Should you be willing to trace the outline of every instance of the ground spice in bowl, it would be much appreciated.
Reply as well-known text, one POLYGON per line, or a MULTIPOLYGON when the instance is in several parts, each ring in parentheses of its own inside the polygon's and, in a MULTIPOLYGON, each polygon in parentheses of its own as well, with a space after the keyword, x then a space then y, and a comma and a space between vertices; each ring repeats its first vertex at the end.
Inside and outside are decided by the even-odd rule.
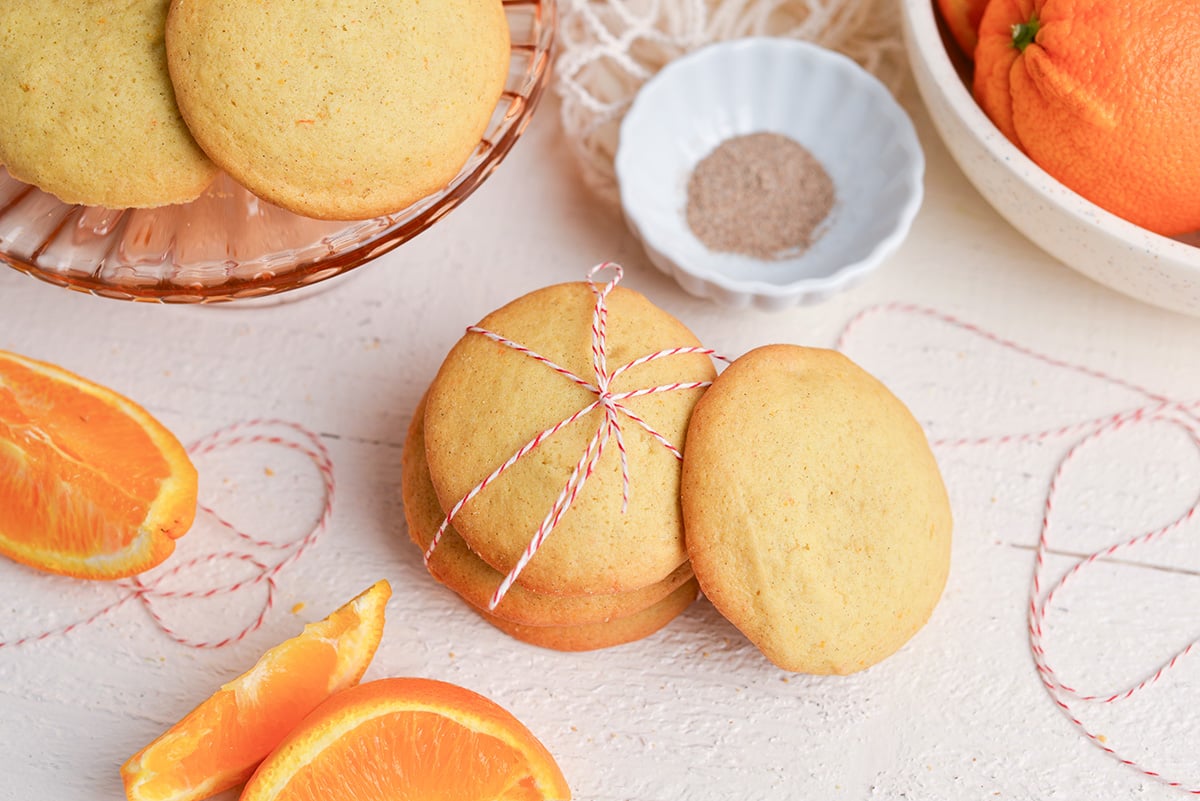
POLYGON ((740 254, 764 260, 776 260, 795 256, 808 249, 820 234, 819 228, 832 209, 836 196, 833 182, 821 163, 801 144, 781 134, 761 132, 726 139, 694 167, 688 183, 686 217, 688 225, 699 240, 712 251, 740 254))

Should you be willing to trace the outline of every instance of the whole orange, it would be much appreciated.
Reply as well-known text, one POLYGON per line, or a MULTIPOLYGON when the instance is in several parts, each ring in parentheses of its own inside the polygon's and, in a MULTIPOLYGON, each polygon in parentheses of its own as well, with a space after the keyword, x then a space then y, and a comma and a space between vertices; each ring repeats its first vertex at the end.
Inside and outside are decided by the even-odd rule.
POLYGON ((937 4, 943 19, 956 42, 968 58, 972 58, 977 44, 979 25, 988 0, 937 0, 937 4))
POLYGON ((990 0, 981 22, 974 80, 975 99, 1003 133, 1052 176, 1090 201, 1140 226, 1168 236, 1200 229, 1200 66, 1200 1, 1184 0, 990 0))

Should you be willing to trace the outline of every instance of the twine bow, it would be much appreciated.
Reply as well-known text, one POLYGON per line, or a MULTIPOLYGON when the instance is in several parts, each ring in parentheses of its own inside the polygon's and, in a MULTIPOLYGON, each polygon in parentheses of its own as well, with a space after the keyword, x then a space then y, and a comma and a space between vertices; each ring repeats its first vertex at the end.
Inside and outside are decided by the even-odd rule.
POLYGON ((622 484, 622 513, 627 512, 631 490, 630 473, 623 426, 625 420, 632 421, 681 461, 682 453, 648 422, 625 405, 625 401, 647 395, 673 391, 706 388, 712 381, 681 382, 620 392, 612 392, 613 382, 631 369, 659 359, 685 354, 699 354, 725 360, 711 349, 700 347, 680 347, 652 352, 609 371, 607 361, 607 298, 623 277, 622 267, 607 261, 588 271, 586 282, 595 297, 591 324, 592 380, 585 379, 525 346, 479 326, 470 326, 466 330, 508 347, 540 363, 596 396, 594 400, 575 413, 538 433, 452 506, 436 532, 423 558, 427 566, 444 533, 464 506, 481 493, 520 460, 553 435, 599 408, 603 413, 597 429, 568 477, 564 486, 514 566, 505 576, 489 601, 488 609, 494 611, 521 573, 565 515, 595 470, 610 442, 615 442, 619 455, 622 484), (599 287, 592 278, 605 269, 616 273, 605 285, 599 287))

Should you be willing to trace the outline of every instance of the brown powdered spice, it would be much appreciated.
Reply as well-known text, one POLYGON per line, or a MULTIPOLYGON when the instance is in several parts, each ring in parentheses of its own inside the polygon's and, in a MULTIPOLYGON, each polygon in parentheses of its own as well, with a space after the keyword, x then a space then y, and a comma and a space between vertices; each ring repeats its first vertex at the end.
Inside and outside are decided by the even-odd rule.
POLYGON ((709 250, 736 253, 762 259, 781 259, 803 252, 815 241, 818 226, 828 216, 835 199, 834 185, 821 163, 802 145, 784 135, 762 132, 730 138, 722 143, 697 164, 689 180, 686 219, 693 233, 709 250))

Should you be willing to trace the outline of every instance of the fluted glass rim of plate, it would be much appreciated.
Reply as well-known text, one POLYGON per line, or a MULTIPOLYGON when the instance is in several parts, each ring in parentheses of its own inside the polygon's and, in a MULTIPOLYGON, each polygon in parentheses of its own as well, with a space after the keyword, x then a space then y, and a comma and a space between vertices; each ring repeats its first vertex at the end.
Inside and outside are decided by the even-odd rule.
POLYGON ((312 286, 373 261, 428 229, 472 194, 489 177, 524 132, 550 79, 558 0, 503 0, 510 32, 511 53, 508 79, 480 142, 454 179, 444 188, 395 213, 367 220, 330 222, 301 217, 260 200, 222 173, 196 202, 152 209, 112 209, 66 204, 33 186, 16 181, 0 165, 0 263, 55 285, 105 298, 160 303, 188 304, 260 299, 312 286), (208 220, 211 239, 201 240, 206 230, 191 230, 205 223, 204 214, 240 213, 239 217, 208 220), (205 257, 190 260, 185 244, 192 235, 205 257), (268 246, 243 256, 252 238, 268 246), (287 247, 271 248, 269 244, 291 236, 297 239, 287 247))
POLYGON ((809 42, 777 37, 747 37, 710 44, 670 62, 643 86, 623 121, 615 163, 624 215, 632 232, 641 241, 651 262, 692 294, 731 308, 751 307, 772 311, 823 301, 857 284, 886 260, 905 240, 923 200, 924 154, 910 118, 883 84, 849 57, 809 42), (781 133, 800 142, 817 156, 834 180, 837 197, 833 211, 819 229, 823 232, 807 250, 770 262, 748 256, 709 250, 693 233, 685 220, 686 182, 696 163, 726 138, 761 131, 781 133), (847 152, 838 158, 823 156, 822 150, 845 151, 856 139, 840 127, 836 115, 853 111, 874 124, 870 130, 886 134, 887 153, 874 153, 872 164, 862 168, 847 152), (875 201, 856 190, 871 170, 883 170, 889 190, 875 201), (655 141, 667 127, 687 130, 683 140, 655 141), (844 241, 851 232, 855 243, 847 253, 844 241), (752 277, 770 268, 771 277, 752 277))

